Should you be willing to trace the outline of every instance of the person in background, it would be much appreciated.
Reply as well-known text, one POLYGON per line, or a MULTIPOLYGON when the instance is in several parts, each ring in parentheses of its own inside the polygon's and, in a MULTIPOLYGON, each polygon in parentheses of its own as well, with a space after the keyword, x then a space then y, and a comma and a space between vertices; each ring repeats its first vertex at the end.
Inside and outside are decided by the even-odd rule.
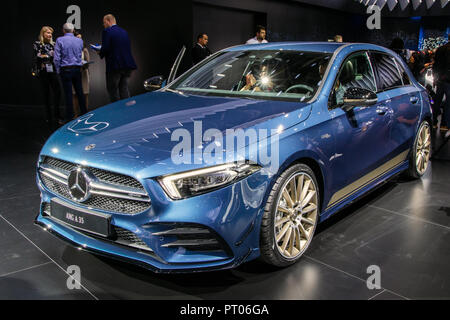
POLYGON ((407 63, 408 59, 408 52, 405 48, 405 44, 403 40, 400 38, 394 38, 389 48, 396 53, 407 63))
POLYGON ((334 41, 338 43, 343 43, 343 36, 341 35, 337 35, 334 37, 334 41))
MULTIPOLYGON (((437 90, 435 104, 433 109, 435 118, 435 120, 440 112, 441 105, 445 95, 446 101, 443 107, 444 111, 443 118, 441 122, 441 129, 444 128, 448 129, 448 127, 450 124, 450 41, 447 44, 439 48, 436 52, 435 56, 434 71, 437 78, 437 90)), ((446 131, 445 138, 450 138, 450 131, 446 131)))
POLYGON ((128 84, 132 71, 138 69, 132 54, 131 43, 128 33, 117 25, 116 18, 112 15, 108 13, 103 19, 104 30, 102 36, 102 46, 99 52, 101 58, 106 60, 106 77, 107 87, 111 102, 115 102, 119 100, 129 98, 130 94, 128 84))
POLYGON ((425 73, 424 75, 423 71, 425 68, 425 53, 421 51, 418 51, 413 53, 408 64, 414 76, 421 84, 425 84, 425 73))
MULTIPOLYGON (((90 54, 85 44, 84 45, 82 55, 83 66, 82 69, 82 88, 85 100, 86 108, 89 111, 89 103, 90 83, 90 79, 89 66, 88 62, 90 61, 90 54)), ((80 114, 80 110, 78 98, 73 88, 73 100, 75 117, 78 117, 80 114)), ((77 38, 82 39, 82 34, 78 31, 73 32, 77 38)))
POLYGON ((197 37, 197 42, 192 51, 192 57, 194 66, 208 57, 211 56, 212 53, 208 47, 209 38, 207 34, 203 33, 197 37))
POLYGON ((84 114, 87 112, 84 96, 83 95, 81 75, 83 45, 83 41, 74 35, 74 25, 70 23, 66 23, 63 27, 64 36, 58 38, 55 45, 54 62, 57 73, 60 75, 63 85, 65 95, 66 107, 66 115, 65 120, 68 122, 74 119, 73 106, 72 85, 78 98, 81 113, 84 114))
POLYGON ((263 26, 258 25, 256 29, 256 37, 248 40, 246 43, 247 45, 258 44, 265 44, 269 42, 266 40, 267 32, 266 28, 263 26))
POLYGON ((46 121, 52 128, 60 119, 59 111, 61 96, 61 88, 54 64, 53 59, 54 53, 53 28, 45 26, 41 30, 38 40, 33 45, 34 54, 33 55, 33 68, 32 73, 40 80, 45 100, 46 112, 46 121), (53 113, 52 110, 52 95, 53 97, 53 113))

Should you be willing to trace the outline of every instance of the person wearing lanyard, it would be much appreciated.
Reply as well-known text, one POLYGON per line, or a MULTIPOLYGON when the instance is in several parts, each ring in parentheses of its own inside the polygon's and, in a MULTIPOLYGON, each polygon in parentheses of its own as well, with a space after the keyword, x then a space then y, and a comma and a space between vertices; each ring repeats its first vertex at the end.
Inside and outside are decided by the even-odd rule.
POLYGON ((60 75, 63 85, 65 95, 66 109, 66 114, 65 121, 68 122, 74 119, 72 85, 78 98, 81 114, 87 113, 86 105, 83 93, 82 84, 82 75, 81 70, 82 64, 83 40, 82 40, 74 36, 74 25, 70 23, 67 23, 63 25, 64 36, 58 38, 55 45, 54 60, 56 71, 60 75))
POLYGON ((51 127, 59 121, 60 121, 60 115, 59 111, 61 96, 61 89, 58 77, 55 71, 55 67, 53 63, 54 49, 53 33, 54 29, 48 26, 44 26, 41 30, 38 40, 33 45, 33 67, 32 74, 40 80, 45 100, 46 112, 46 121, 51 127), (53 113, 52 110, 52 95, 53 97, 53 113))

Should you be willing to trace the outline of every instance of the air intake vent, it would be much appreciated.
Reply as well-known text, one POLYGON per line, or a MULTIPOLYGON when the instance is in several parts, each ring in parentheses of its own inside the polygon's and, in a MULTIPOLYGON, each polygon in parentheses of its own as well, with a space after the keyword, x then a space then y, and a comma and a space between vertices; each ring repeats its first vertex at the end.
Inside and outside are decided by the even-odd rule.
POLYGON ((215 233, 204 227, 196 225, 178 224, 166 225, 158 225, 158 229, 163 229, 158 231, 152 232, 153 236, 157 236, 164 239, 164 243, 161 247, 168 248, 183 248, 189 251, 203 252, 222 251, 228 252, 227 246, 224 243, 215 233))
POLYGON ((127 246, 146 251, 153 251, 153 250, 149 248, 145 242, 130 231, 127 230, 116 226, 113 226, 116 235, 116 239, 115 242, 122 245, 127 246))

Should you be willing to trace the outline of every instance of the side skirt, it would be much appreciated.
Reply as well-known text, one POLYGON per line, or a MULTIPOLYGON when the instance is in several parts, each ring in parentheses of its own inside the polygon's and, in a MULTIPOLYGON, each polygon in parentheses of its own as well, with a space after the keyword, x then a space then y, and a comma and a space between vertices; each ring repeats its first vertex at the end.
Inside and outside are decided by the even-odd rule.
POLYGON ((320 222, 322 222, 326 220, 336 213, 349 206, 364 196, 371 192, 376 190, 377 188, 381 186, 390 179, 400 174, 409 168, 409 162, 405 161, 400 165, 373 181, 369 184, 341 202, 334 205, 325 210, 321 215, 320 222))

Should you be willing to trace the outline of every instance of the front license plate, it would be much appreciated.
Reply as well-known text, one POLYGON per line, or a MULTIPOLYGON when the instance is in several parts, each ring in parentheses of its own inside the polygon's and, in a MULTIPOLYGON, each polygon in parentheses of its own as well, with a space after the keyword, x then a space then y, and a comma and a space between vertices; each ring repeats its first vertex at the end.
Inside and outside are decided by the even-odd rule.
POLYGON ((99 213, 93 211, 80 209, 65 203, 62 203, 57 200, 52 200, 51 205, 51 217, 74 228, 103 237, 109 237, 111 234, 111 216, 99 213))

